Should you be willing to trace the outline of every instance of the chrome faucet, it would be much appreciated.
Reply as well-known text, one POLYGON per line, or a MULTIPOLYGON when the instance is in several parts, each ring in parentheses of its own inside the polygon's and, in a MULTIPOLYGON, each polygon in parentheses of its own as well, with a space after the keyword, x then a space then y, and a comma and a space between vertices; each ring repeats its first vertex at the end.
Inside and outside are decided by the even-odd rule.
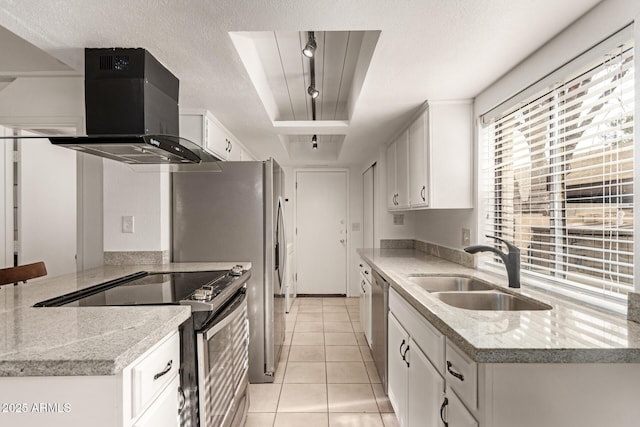
POLYGON ((463 248, 467 253, 474 254, 480 252, 492 252, 498 255, 502 260, 506 268, 508 277, 508 286, 512 288, 520 288, 520 250, 514 245, 498 237, 486 235, 487 238, 491 238, 503 243, 508 247, 508 255, 494 247, 485 245, 476 245, 463 248))

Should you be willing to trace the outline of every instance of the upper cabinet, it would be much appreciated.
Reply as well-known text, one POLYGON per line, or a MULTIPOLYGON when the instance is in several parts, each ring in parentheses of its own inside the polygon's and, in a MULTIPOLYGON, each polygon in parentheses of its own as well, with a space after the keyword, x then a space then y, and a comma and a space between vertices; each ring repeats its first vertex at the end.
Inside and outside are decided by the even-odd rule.
POLYGON ((184 109, 180 111, 180 136, 184 138, 188 139, 197 144, 210 153, 222 160, 236 161, 237 160, 255 160, 248 152, 229 131, 225 129, 209 111, 203 110, 188 110, 184 109))
POLYGON ((409 170, 408 166, 409 158, 409 132, 404 130, 387 149, 386 159, 387 165, 387 206, 389 210, 404 210, 409 208, 409 170))
POLYGON ((440 101, 427 103, 426 108, 402 133, 400 139, 407 142, 408 152, 403 153, 406 157, 398 158, 398 138, 389 147, 387 153, 388 175, 388 192, 392 192, 389 182, 395 181, 396 185, 393 191, 397 193, 397 184, 408 175, 406 202, 401 204, 388 203, 388 208, 398 210, 434 208, 444 209, 473 207, 473 150, 472 105, 471 99, 461 101, 440 101), (403 161, 405 167, 399 182, 398 173, 403 161))

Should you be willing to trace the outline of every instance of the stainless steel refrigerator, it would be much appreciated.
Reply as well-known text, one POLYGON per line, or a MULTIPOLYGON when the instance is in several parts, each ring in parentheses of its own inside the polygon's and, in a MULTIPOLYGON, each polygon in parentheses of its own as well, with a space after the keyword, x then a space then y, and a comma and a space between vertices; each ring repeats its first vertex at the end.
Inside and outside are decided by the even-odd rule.
POLYGON ((273 160, 244 162, 222 162, 222 172, 182 172, 172 174, 173 203, 172 218, 172 258, 174 262, 229 261, 250 261, 252 265, 252 275, 248 282, 249 350, 249 382, 254 383, 273 382, 285 334, 285 291, 286 235, 284 227, 284 203, 282 195, 284 174, 280 166, 273 160))

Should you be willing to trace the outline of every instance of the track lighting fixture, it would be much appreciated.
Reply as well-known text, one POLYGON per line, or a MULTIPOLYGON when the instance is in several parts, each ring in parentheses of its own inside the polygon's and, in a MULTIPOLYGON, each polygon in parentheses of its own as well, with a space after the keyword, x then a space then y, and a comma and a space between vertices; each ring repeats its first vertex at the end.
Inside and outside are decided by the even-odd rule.
POLYGON ((309 86, 307 91, 309 95, 313 99, 317 98, 319 96, 319 92, 315 87, 311 86, 309 86))
POLYGON ((313 135, 311 140, 312 142, 312 147, 315 151, 316 150, 318 149, 317 136, 317 135, 313 135))
POLYGON ((313 32, 309 32, 309 36, 308 41, 302 51, 303 55, 309 58, 311 58, 314 56, 317 45, 315 38, 313 35, 313 32))

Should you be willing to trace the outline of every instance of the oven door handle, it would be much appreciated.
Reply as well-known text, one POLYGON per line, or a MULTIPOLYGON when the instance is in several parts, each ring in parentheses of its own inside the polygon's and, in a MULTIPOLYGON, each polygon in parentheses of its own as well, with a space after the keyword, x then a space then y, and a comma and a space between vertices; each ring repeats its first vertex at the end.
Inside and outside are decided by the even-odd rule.
POLYGON ((246 296, 246 291, 244 287, 222 312, 219 317, 215 318, 212 325, 201 333, 205 340, 209 340, 217 333, 231 322, 242 313, 242 308, 247 307, 246 296))

